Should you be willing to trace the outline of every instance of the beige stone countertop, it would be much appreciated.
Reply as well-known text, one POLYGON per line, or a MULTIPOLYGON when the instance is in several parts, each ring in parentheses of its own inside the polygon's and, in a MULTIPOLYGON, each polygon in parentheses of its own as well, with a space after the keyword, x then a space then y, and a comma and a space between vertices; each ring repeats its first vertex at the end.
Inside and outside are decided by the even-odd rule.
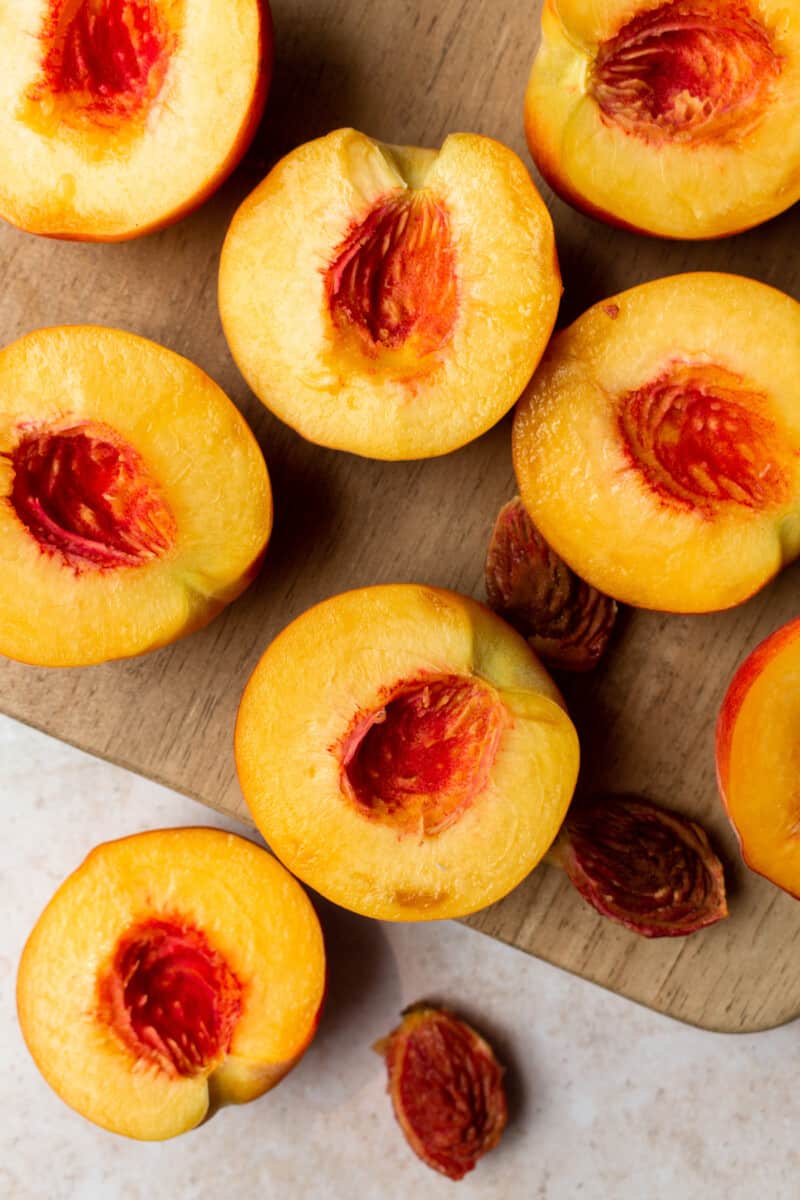
POLYGON ((740 1037, 706 1033, 678 1024, 454 923, 394 926, 367 921, 321 904, 331 967, 329 999, 316 1039, 298 1067, 272 1092, 247 1106, 225 1109, 205 1126, 165 1144, 136 1143, 98 1129, 69 1110, 41 1079, 21 1040, 13 1004, 16 967, 25 938, 54 889, 96 843, 147 828, 200 823, 236 826, 183 797, 0 717, 0 786, 5 827, 0 844, 3 926, 0 944, 0 1031, 2 1124, 0 1134, 0 1197, 4 1200, 197 1200, 201 1198, 351 1200, 482 1198, 494 1200, 651 1200, 680 1197, 792 1200, 800 1194, 797 1087, 800 1035, 797 1025, 740 1037), (512 1117, 504 1141, 457 1186, 424 1167, 407 1148, 392 1115, 382 1062, 369 1047, 392 1027, 403 1006, 422 998, 444 1001, 480 1025, 507 1064, 512 1117))

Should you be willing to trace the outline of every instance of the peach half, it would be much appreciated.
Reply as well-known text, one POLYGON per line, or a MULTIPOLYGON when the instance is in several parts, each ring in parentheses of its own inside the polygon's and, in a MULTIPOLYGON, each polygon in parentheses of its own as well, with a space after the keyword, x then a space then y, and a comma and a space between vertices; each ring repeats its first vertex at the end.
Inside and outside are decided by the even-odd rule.
POLYGON ((460 916, 485 906, 509 892, 542 858, 558 832, 576 781, 579 753, 577 736, 556 687, 524 639, 480 603, 453 593, 416 584, 368 587, 328 599, 294 620, 267 649, 246 687, 237 719, 235 749, 240 782, 255 823, 290 870, 335 903, 367 916, 406 922, 460 916))
POLYGON ((763 222, 800 199, 800 123, 797 119, 797 96, 800 89, 800 10, 779 0, 606 0, 588 5, 584 0, 544 0, 541 45, 533 65, 525 101, 526 132, 531 153, 543 176, 566 201, 601 219, 650 234, 675 238, 707 238, 727 235, 763 222))
POLYGON ((19 0, 0 6, 0 216, 29 232, 78 240, 113 241, 130 238, 164 226, 200 204, 228 175, 248 146, 263 111, 272 59, 272 27, 267 0, 19 0))
POLYGON ((697 273, 656 280, 595 305, 555 338, 516 413, 513 431, 513 457, 520 493, 535 526, 575 572, 599 590, 629 604, 666 611, 705 612, 734 606, 758 590, 800 551, 800 304, 762 283, 730 275, 697 273))
POLYGON ((189 828, 147 832, 98 846, 56 892, 31 933, 20 962, 17 985, 18 1017, 27 1046, 45 1079, 66 1103, 90 1120, 111 1131, 144 1140, 167 1139, 192 1128, 222 1104, 248 1102, 273 1087, 301 1057, 315 1031, 325 991, 325 952, 318 920, 302 888, 268 852, 244 839, 215 829, 189 828))
POLYGON ((482 434, 513 406, 539 360, 554 324, 561 291, 552 221, 524 165, 512 151, 490 138, 467 134, 449 135, 439 151, 385 145, 351 129, 342 129, 297 148, 276 166, 235 215, 222 251, 218 303, 232 355, 253 390, 270 410, 310 441, 377 459, 415 459, 448 453, 482 434))
POLYGON ((193 363, 154 343, 123 331, 88 325, 36 330, 0 351, 0 653, 28 663, 46 666, 86 665, 152 650, 205 625, 249 584, 259 567, 271 530, 272 506, 268 474, 260 449, 242 416, 220 388, 193 363))
POLYGON ((720 709, 716 735, 716 760, 719 787, 729 818, 737 834, 745 863, 752 869, 800 900, 800 810, 797 786, 798 747, 800 743, 800 618, 796 618, 770 635, 748 657, 735 674, 720 709))

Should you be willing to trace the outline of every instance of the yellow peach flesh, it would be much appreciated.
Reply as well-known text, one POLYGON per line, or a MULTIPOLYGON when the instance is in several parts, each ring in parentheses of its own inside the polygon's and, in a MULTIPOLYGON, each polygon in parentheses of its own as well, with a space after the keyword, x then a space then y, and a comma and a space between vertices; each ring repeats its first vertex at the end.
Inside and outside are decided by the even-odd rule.
POLYGON ((272 56, 271 22, 267 0, 227 0, 225 4, 203 0, 21 0, 0 10, 0 156, 6 165, 0 185, 0 215, 29 232, 86 240, 121 240, 159 228, 200 203, 226 176, 244 152, 263 110, 272 56))
POLYGON ((149 832, 99 846, 61 887, 40 918, 25 947, 19 969, 17 995, 20 1022, 28 1047, 47 1081, 69 1105, 95 1123, 126 1136, 148 1140, 168 1138, 196 1126, 214 1105, 252 1099, 272 1086, 293 1066, 313 1036, 325 988, 325 957, 319 925, 305 893, 272 856, 241 838, 208 828, 149 832))
POLYGON ((516 413, 513 434, 514 462, 522 500, 544 537, 577 573, 602 592, 635 606, 695 613, 733 606, 759 589, 800 551, 800 408, 796 400, 800 353, 800 305, 787 296, 749 279, 708 273, 655 280, 596 305, 555 338, 516 413))
POLYGON ((778 0, 713 4, 703 0, 670 0, 654 5, 617 0, 589 7, 577 0, 546 0, 542 17, 542 42, 532 69, 525 101, 526 130, 532 155, 545 177, 566 200, 601 218, 659 236, 689 238, 724 236, 768 219, 800 199, 800 135, 793 101, 800 88, 800 17, 778 0))
POLYGON ((256 394, 278 416, 311 441, 375 458, 408 459, 447 453, 483 433, 511 408, 539 359, 554 322, 561 290, 551 221, 525 167, 509 149, 488 138, 458 133, 447 138, 440 151, 383 145, 349 128, 299 147, 279 163, 239 209, 227 234, 220 265, 219 298, 223 326, 234 358, 256 394))
POLYGON ((217 385, 197 367, 155 343, 118 330, 74 326, 33 332, 0 352, 0 653, 38 665, 83 665, 151 650, 204 625, 247 586, 257 570, 271 529, 272 501, 265 461, 243 418, 217 385))
POLYGON ((574 786, 578 761, 577 737, 553 683, 524 640, 480 604, 452 593, 411 584, 363 589, 330 599, 295 620, 269 647, 244 692, 236 729, 237 770, 252 815, 277 855, 302 879, 337 903, 364 914, 391 920, 420 920, 463 915, 505 895, 536 865, 556 835, 574 786))

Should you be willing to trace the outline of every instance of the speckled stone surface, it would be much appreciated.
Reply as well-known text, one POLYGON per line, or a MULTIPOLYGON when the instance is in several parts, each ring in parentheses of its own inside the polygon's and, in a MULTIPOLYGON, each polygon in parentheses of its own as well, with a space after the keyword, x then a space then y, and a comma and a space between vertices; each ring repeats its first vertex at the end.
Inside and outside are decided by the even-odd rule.
POLYGON ((318 1036, 300 1065, 276 1090, 246 1107, 222 1110, 207 1126, 166 1144, 139 1144, 104 1133, 68 1110, 41 1079, 21 1040, 14 1011, 14 974, 24 939, 56 886, 97 842, 152 827, 199 823, 236 827, 186 799, 0 717, 0 773, 5 831, 0 843, 3 925, 0 941, 0 1104, 0 1196, 5 1200, 187 1200, 224 1197, 335 1200, 434 1199, 451 1196, 515 1200, 634 1200, 687 1196, 792 1200, 800 1194, 796 1075, 800 1040, 796 1024, 763 1034, 732 1038, 698 1031, 660 1017, 458 925, 390 926, 368 922, 320 904, 330 956, 330 996, 318 1036), (458 1186, 428 1171, 409 1152, 392 1117, 382 1064, 369 1046, 392 1026, 401 1007, 422 997, 447 1002, 486 1031, 509 1068, 511 1123, 501 1146, 458 1186))

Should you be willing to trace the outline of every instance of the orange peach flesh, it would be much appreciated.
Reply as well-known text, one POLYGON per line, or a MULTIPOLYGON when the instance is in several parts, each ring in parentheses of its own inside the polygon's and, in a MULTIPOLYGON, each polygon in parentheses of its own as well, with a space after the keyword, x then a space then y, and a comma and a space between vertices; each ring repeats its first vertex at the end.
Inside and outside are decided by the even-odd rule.
POLYGON ((57 555, 76 571, 94 567, 135 566, 160 557, 172 549, 176 534, 175 517, 136 450, 104 423, 93 421, 76 421, 65 424, 22 427, 20 439, 10 456, 14 479, 9 500, 21 522, 45 553, 57 555))
POLYGON ((152 650, 205 625, 249 584, 259 568, 272 525, 271 490, 263 456, 244 419, 220 388, 194 364, 143 338, 108 328, 74 326, 34 331, 0 351, 0 629, 0 654, 39 666, 82 666, 152 650))
POLYGON ((195 1127, 220 1105, 248 1102, 275 1086, 301 1057, 315 1033, 325 992, 325 952, 319 923, 304 891, 272 856, 250 841, 213 829, 188 828, 147 832, 96 847, 53 896, 28 939, 19 966, 16 1001, 24 1040, 45 1079, 64 1101, 88 1119, 113 1132, 145 1140, 162 1140, 195 1127))
POLYGON ((0 182, 0 215, 29 232, 75 240, 121 241, 165 226, 201 203, 233 169, 247 148, 263 111, 272 63, 272 24, 267 0, 237 0, 234 20, 229 4, 216 0, 23 0, 0 11, 0 157, 10 165, 0 182))
POLYGON ((328 599, 295 619, 265 651, 244 692, 236 725, 235 752, 240 783, 251 814, 273 850, 295 874, 332 901, 364 915, 391 920, 426 920, 465 915, 505 895, 539 862, 557 833, 575 784, 579 754, 577 737, 556 687, 524 639, 482 605, 454 593, 412 584, 364 588, 328 599))
POLYGON ((786 295, 746 278, 712 273, 696 273, 651 281, 594 306, 554 339, 515 416, 513 454, 521 498, 542 535, 578 575, 616 600, 663 611, 702 612, 731 607, 752 595, 800 552, 800 422, 795 398, 800 359, 800 305, 786 295))
POLYGON ((481 681, 455 676, 432 677, 416 682, 401 682, 389 690, 385 704, 367 715, 357 715, 341 747, 343 788, 362 812, 401 831, 431 836, 447 828, 485 790, 507 716, 497 693, 481 681))
POLYGON ((800 741, 800 617, 775 631, 748 656, 733 678, 720 709, 716 737, 716 758, 719 787, 729 818, 737 834, 743 858, 749 867, 800 899, 800 794, 798 790, 798 745, 800 741))
POLYGON ((545 0, 542 17, 542 42, 531 72, 525 102, 526 133, 531 154, 548 182, 568 202, 602 220, 652 235, 676 238, 710 238, 730 235, 773 217, 800 198, 797 166, 800 144, 794 101, 800 81, 800 27, 794 12, 774 0, 711 3, 707 0, 670 0, 652 5, 642 0, 613 0, 589 7, 580 0, 545 0))
POLYGON ((561 288, 550 217, 522 162, 507 148, 489 138, 466 134, 450 135, 439 150, 384 145, 351 129, 342 129, 292 150, 241 205, 228 231, 220 261, 219 304, 225 334, 237 364, 261 402, 303 436, 319 444, 384 460, 414 459, 448 453, 483 433, 507 412, 530 377, 554 324, 561 288))

